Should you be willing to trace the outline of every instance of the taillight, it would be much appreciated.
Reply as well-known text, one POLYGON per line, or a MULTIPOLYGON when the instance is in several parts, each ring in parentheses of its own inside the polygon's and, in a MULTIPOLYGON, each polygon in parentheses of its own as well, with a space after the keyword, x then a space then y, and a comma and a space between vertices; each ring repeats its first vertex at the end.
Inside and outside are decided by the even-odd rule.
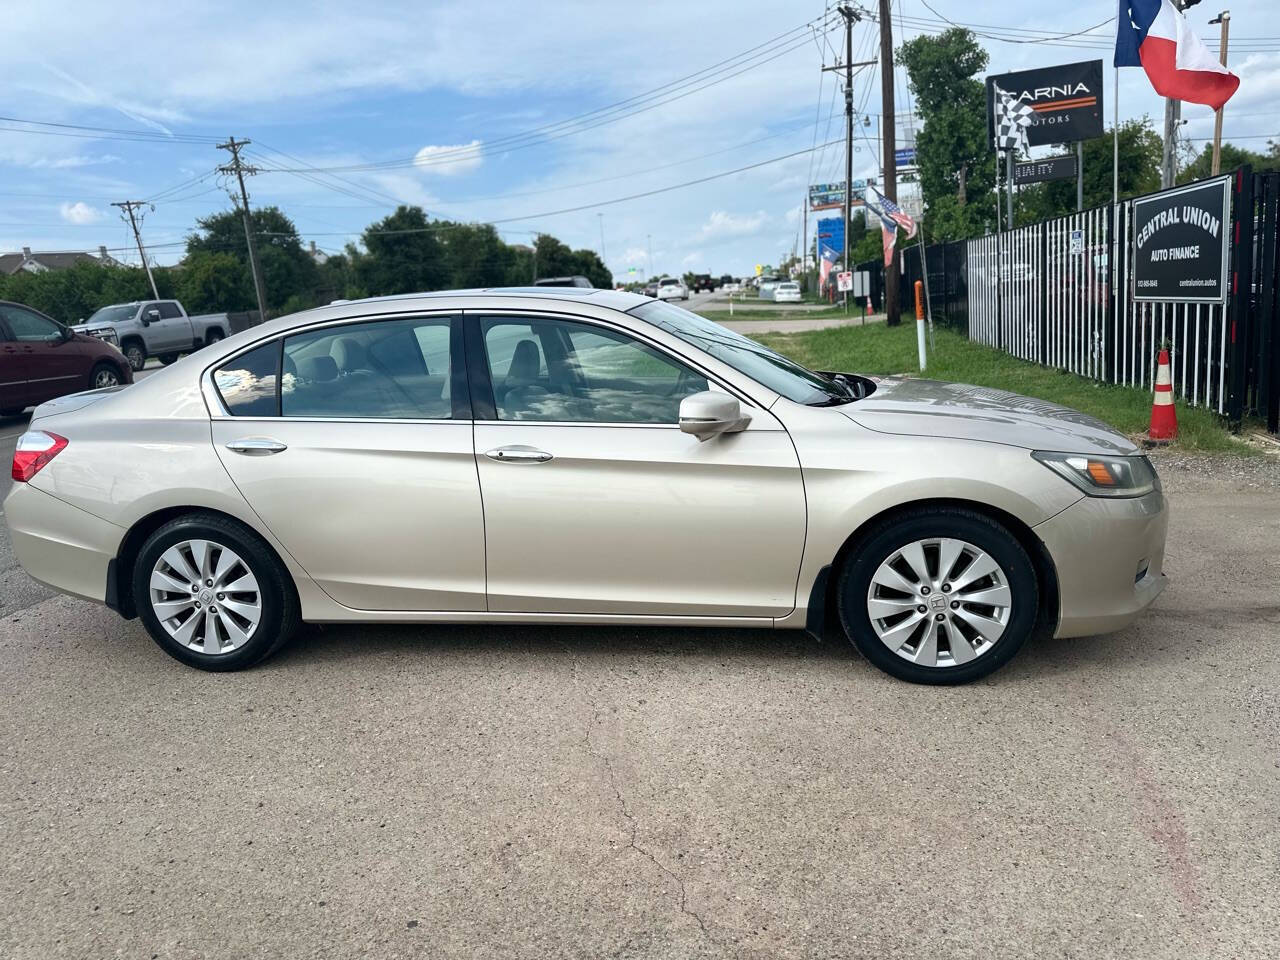
POLYGON ((60 435, 44 431, 29 431, 19 437, 13 457, 11 476, 16 482, 28 482, 58 454, 68 445, 68 440, 60 435))

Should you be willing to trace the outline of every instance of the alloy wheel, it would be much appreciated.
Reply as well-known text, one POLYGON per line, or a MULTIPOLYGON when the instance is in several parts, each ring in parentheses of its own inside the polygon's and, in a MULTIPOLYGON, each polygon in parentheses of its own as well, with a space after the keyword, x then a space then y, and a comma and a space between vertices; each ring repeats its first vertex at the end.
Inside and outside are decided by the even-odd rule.
POLYGON ((230 548, 211 540, 193 539, 179 542, 166 549, 156 562, 151 573, 149 594, 152 610, 165 631, 176 641, 189 649, 208 655, 227 654, 244 645, 253 635, 262 617, 262 597, 257 580, 245 561, 230 548))
POLYGON ((119 374, 113 370, 104 368, 97 371, 93 379, 93 387, 97 389, 119 385, 120 381, 119 374))
POLYGON ((145 365, 146 355, 142 349, 136 346, 129 346, 125 351, 125 355, 131 367, 135 371, 141 371, 145 365))
POLYGON ((951 538, 929 538, 902 546, 885 559, 873 574, 866 599, 869 620, 880 641, 899 657, 924 667, 947 667, 965 664, 989 652, 996 645, 1010 621, 1013 599, 1006 573, 988 553, 967 541, 951 538))

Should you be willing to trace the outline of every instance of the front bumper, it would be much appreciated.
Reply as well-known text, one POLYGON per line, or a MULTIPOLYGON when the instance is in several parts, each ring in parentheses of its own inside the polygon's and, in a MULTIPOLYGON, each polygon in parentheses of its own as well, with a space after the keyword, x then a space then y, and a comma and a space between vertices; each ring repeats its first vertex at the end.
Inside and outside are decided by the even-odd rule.
POLYGON ((5 518, 10 529, 14 553, 20 564, 31 577, 57 590, 103 603, 106 597, 108 565, 115 556, 126 531, 25 483, 15 483, 4 501, 5 518))
POLYGON ((1072 637, 1099 634, 1122 629, 1138 617, 1161 593, 1167 582, 1162 570, 1169 509, 1160 490, 1142 497, 1127 499, 1085 497, 1034 528, 1048 550, 1056 568, 1060 599, 1059 617, 1055 637, 1072 637))

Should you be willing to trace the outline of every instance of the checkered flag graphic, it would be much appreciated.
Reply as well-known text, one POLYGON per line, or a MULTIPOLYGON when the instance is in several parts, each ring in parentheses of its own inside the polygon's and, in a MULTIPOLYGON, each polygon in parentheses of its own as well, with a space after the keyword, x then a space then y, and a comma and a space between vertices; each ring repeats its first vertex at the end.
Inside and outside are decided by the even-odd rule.
POLYGON ((1026 130, 1032 123, 1035 111, 1027 104, 1017 99, 1007 92, 996 86, 995 121, 995 137, 997 149, 1008 151, 1015 149, 1025 153, 1029 148, 1026 130))

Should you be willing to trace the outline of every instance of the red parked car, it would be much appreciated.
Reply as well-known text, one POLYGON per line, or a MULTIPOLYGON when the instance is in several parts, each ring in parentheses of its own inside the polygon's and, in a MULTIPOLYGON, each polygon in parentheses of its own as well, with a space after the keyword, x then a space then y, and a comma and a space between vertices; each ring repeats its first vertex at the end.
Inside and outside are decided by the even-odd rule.
POLYGON ((32 308, 0 300, 0 416, 14 416, 27 408, 57 397, 86 390, 132 383, 132 372, 127 361, 117 348, 97 338, 76 333, 32 308))

